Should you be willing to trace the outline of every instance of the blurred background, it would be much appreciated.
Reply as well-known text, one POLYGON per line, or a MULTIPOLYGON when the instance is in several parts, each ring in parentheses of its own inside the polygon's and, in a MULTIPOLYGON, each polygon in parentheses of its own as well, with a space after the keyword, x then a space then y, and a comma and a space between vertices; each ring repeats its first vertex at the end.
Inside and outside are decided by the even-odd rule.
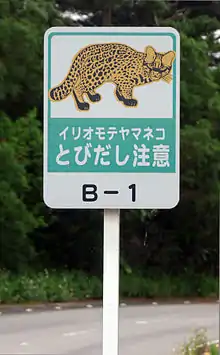
POLYGON ((172 26, 180 32, 181 38, 181 198, 177 207, 169 211, 155 210, 121 211, 121 278, 120 291, 122 297, 218 297, 219 251, 220 113, 220 1, 214 1, 76 0, 0 0, 0 270, 0 302, 41 301, 63 301, 88 297, 97 298, 102 297, 102 254, 103 212, 86 210, 51 210, 43 204, 42 189, 43 53, 43 38, 45 30, 52 26, 172 26))

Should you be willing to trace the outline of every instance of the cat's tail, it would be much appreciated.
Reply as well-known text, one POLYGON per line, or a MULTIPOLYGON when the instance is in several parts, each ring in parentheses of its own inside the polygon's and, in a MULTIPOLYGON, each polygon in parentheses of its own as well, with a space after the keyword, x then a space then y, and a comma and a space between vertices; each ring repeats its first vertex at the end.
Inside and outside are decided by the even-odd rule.
POLYGON ((69 96, 74 86, 77 81, 78 77, 75 70, 74 65, 73 63, 65 79, 58 85, 54 87, 49 90, 49 99, 52 101, 59 101, 63 100, 69 96))

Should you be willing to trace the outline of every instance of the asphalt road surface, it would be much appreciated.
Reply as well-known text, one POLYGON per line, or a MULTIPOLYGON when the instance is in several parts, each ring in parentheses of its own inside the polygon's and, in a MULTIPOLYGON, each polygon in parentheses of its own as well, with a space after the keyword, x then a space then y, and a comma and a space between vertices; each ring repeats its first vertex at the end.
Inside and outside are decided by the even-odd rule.
MULTIPOLYGON (((102 349, 102 309, 96 308, 89 309, 65 310, 48 311, 39 313, 29 313, 1 315, 0 320, 0 354, 37 354, 92 355, 101 355, 102 349)), ((175 305, 165 305, 131 306, 120 308, 120 330, 119 355, 170 355, 173 353, 172 349, 185 340, 187 336, 190 336, 193 329, 200 327, 206 327, 211 338, 215 341, 219 336, 219 304, 215 304, 195 305, 191 304, 175 305)))

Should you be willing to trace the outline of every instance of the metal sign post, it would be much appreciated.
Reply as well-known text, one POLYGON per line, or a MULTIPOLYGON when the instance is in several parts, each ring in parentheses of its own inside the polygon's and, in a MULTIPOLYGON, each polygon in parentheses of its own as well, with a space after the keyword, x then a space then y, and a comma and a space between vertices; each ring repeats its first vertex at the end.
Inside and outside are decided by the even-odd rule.
POLYGON ((103 255, 103 354, 107 355, 118 354, 118 333, 119 311, 119 257, 120 253, 119 249, 120 239, 120 210, 111 209, 104 209, 104 232, 103 255))
POLYGON ((179 131, 180 101, 179 97, 180 77, 180 45, 179 34, 175 29, 168 27, 55 27, 46 31, 44 39, 44 200, 48 207, 63 209, 104 209, 104 259, 103 282, 103 355, 118 355, 119 265, 119 243, 120 209, 169 209, 175 207, 179 200, 179 131))

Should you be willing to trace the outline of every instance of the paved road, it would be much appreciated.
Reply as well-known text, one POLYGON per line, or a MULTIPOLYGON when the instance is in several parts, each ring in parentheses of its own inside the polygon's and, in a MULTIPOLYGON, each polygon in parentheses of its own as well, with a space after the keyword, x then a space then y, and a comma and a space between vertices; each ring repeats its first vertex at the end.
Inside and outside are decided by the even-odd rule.
MULTIPOLYGON (((0 316, 0 354, 43 354, 86 355, 101 355, 102 333, 101 335, 102 321, 102 309, 95 308, 91 309, 63 310, 49 312, 7 315, 0 316)), ((202 326, 208 328, 209 335, 214 339, 218 339, 219 329, 219 304, 205 305, 188 305, 175 305, 137 306, 120 308, 120 355, 144 355, 148 354, 163 355, 168 355, 172 354, 172 348, 184 340, 186 336, 190 335, 193 328, 197 328, 202 326)))

